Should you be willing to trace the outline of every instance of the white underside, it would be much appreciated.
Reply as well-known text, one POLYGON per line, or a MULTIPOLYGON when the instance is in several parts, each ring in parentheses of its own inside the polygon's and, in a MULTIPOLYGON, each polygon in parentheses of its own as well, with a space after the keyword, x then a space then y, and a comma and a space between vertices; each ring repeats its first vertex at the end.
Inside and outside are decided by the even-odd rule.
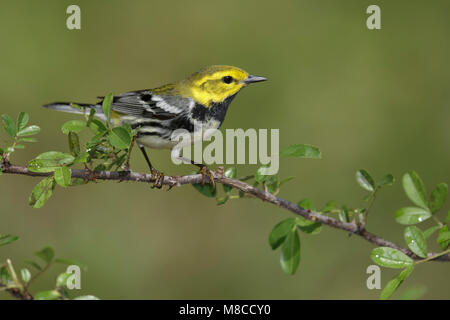
POLYGON ((142 145, 149 148, 158 149, 172 149, 177 143, 177 141, 169 141, 161 138, 157 136, 144 136, 142 137, 137 139, 137 142, 142 145))
MULTIPOLYGON (((171 149, 178 144, 177 148, 178 147, 182 147, 187 144, 179 144, 180 141, 186 141, 175 138, 174 141, 164 139, 158 136, 150 135, 146 135, 148 136, 143 136, 137 139, 138 143, 146 147, 156 149, 171 149)), ((203 130, 203 139, 208 139, 212 135, 214 131, 220 127, 220 122, 215 120, 211 120, 206 123, 204 123, 201 127, 199 123, 195 123, 196 132, 198 133, 199 128, 203 130)), ((201 134, 190 134, 190 142, 192 143, 201 139, 201 134)))

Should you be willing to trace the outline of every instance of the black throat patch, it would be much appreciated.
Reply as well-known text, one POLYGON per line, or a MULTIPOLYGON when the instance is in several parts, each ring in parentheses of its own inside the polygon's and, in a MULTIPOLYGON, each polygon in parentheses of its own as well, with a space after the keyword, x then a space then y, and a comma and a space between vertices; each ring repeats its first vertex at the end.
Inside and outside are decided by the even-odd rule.
POLYGON ((235 94, 228 97, 220 103, 214 103, 208 108, 200 104, 196 103, 192 110, 192 118, 202 122, 211 120, 211 119, 219 121, 221 123, 224 121, 227 110, 231 102, 237 94, 235 94))

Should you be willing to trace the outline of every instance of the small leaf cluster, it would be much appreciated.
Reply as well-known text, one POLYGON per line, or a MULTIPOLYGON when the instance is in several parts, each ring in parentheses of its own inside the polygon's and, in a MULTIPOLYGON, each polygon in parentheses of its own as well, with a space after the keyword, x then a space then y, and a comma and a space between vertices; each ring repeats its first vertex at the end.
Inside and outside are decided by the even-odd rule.
POLYGON ((368 204, 362 208, 352 211, 356 214, 353 220, 357 220, 361 223, 365 223, 365 219, 367 219, 368 214, 373 205, 376 198, 377 194, 382 187, 387 186, 392 186, 396 180, 392 174, 387 174, 377 181, 370 175, 368 171, 364 169, 361 169, 356 172, 356 180, 359 185, 365 190, 370 193, 363 198, 368 204))
POLYGON ((359 185, 363 188, 371 193, 371 195, 372 195, 377 192, 380 188, 384 186, 388 186, 392 185, 395 181, 395 179, 392 174, 387 174, 380 179, 379 181, 375 182, 375 181, 372 177, 366 170, 362 169, 361 169, 356 172, 356 179, 359 185))
MULTIPOLYGON (((298 268, 301 254, 300 239, 299 232, 310 234, 318 234, 322 229, 321 223, 306 219, 301 216, 294 218, 289 218, 282 221, 275 226, 269 236, 269 243, 272 249, 274 250, 281 246, 280 263, 283 271, 289 274, 294 274, 298 268)), ((365 208, 350 208, 346 205, 339 206, 337 202, 333 200, 327 202, 320 210, 316 208, 312 200, 305 199, 297 203, 300 208, 324 215, 335 214, 340 221, 346 223, 358 221, 363 221, 362 215, 367 213, 375 198, 376 194, 381 187, 394 184, 394 177, 390 174, 385 175, 377 183, 366 170, 358 170, 356 174, 356 180, 361 187, 370 192, 370 195, 365 199, 369 201, 369 205, 365 208)), ((295 153, 290 146, 289 154, 295 153)))
MULTIPOLYGON (((29 115, 24 112, 20 112, 17 118, 16 123, 8 114, 2 114, 1 116, 3 128, 4 130, 12 141, 8 146, 0 148, 0 161, 4 161, 8 162, 11 154, 17 149, 24 149, 25 147, 24 143, 36 142, 37 140, 32 136, 36 134, 40 131, 40 127, 36 125, 28 125, 29 119, 29 115)), ((1 175, 1 168, 0 173, 1 175)))
MULTIPOLYGON (((295 273, 299 265, 300 261, 301 252, 299 231, 309 234, 319 234, 322 228, 320 223, 309 220, 300 216, 295 218, 289 218, 278 223, 273 229, 269 237, 269 243, 274 250, 281 246, 280 263, 283 271, 291 275, 295 273)), ((282 186, 287 182, 295 178, 291 176, 281 180, 277 175, 266 175, 267 164, 258 168, 254 175, 238 179, 242 181, 252 180, 252 186, 257 187, 261 186, 265 191, 275 195, 279 193, 282 186)), ((306 144, 294 144, 282 149, 279 154, 282 157, 289 157, 319 159, 321 158, 321 152, 317 147, 306 144)), ((232 187, 223 184, 224 195, 217 198, 217 205, 222 205, 231 199, 236 199, 245 197, 246 195, 240 191, 236 194, 232 193, 232 187)), ((217 196, 217 189, 208 184, 194 184, 193 187, 205 196, 213 198, 217 196)), ((237 167, 230 167, 225 170, 224 176, 233 179, 237 177, 237 167)), ((315 210, 314 205, 311 200, 306 199, 299 202, 299 206, 306 209, 315 210)), ((326 207, 330 212, 334 207, 334 202, 329 202, 326 207)))
MULTIPOLYGON (((273 251, 274 250, 281 246, 280 262, 282 270, 286 273, 291 275, 295 274, 300 262, 301 256, 301 246, 299 232, 312 235, 319 234, 322 229, 321 223, 309 220, 299 215, 298 217, 285 219, 276 225, 272 230, 269 236, 269 243, 273 251)), ((313 203, 310 199, 306 199, 299 202, 298 205, 303 208, 311 210, 315 210, 315 207, 313 203)))
POLYGON ((411 171, 403 175, 402 182, 403 188, 407 196, 415 206, 405 207, 396 211, 394 216, 396 221, 400 224, 408 226, 404 229, 403 236, 406 244, 411 251, 423 260, 415 261, 399 250, 387 247, 380 247, 373 249, 370 256, 373 261, 381 266, 391 268, 400 268, 404 269, 400 273, 390 280, 381 292, 380 299, 388 299, 412 272, 418 263, 424 262, 446 253, 450 252, 449 248, 450 244, 450 232, 448 226, 450 219, 450 212, 442 223, 435 214, 443 207, 448 193, 448 188, 447 184, 443 183, 438 184, 428 198, 423 181, 415 171, 411 171), (429 256, 427 239, 438 230, 439 231, 436 241, 443 251, 435 256, 429 256), (428 228, 423 231, 416 225, 421 223, 433 217, 437 225, 428 228))
MULTIPOLYGON (((53 248, 46 247, 33 254, 41 261, 29 260, 23 262, 30 267, 21 268, 19 274, 15 269, 10 259, 7 259, 6 262, 0 262, 0 290, 8 290, 13 289, 18 290, 24 296, 29 294, 29 288, 30 284, 47 271, 55 263, 66 265, 78 265, 81 269, 86 270, 86 266, 73 260, 68 259, 56 258, 53 248)), ((34 299, 39 300, 67 300, 71 299, 70 294, 67 288, 68 278, 72 275, 64 272, 57 276, 53 289, 38 292, 34 295, 34 299)), ((13 243, 19 239, 19 236, 4 235, 0 235, 0 246, 13 243)), ((99 299, 94 296, 89 295, 87 296, 80 296, 73 298, 74 300, 99 299)))
MULTIPOLYGON (((281 179, 278 175, 269 175, 265 174, 268 165, 259 166, 254 175, 252 175, 238 179, 244 181, 251 180, 254 187, 262 186, 264 190, 275 195, 279 193, 282 186, 287 182, 295 178, 292 176, 281 179)), ((223 205, 229 200, 242 198, 246 196, 243 192, 239 192, 236 194, 232 194, 232 187, 223 184, 224 195, 220 197, 217 196, 217 189, 213 188, 210 184, 193 184, 193 187, 202 194, 207 197, 213 198, 217 197, 217 206, 218 205, 223 205)), ((296 145, 291 145, 281 150, 279 154, 282 157, 293 157, 302 158, 321 159, 321 152, 317 147, 306 144, 294 144, 296 145)), ((226 177, 235 179, 237 176, 237 167, 230 167, 225 170, 224 174, 226 177)))
MULTIPOLYGON (((96 118, 96 108, 90 108, 88 115, 86 108, 72 104, 72 107, 81 109, 85 116, 85 120, 70 120, 63 124, 61 129, 63 133, 67 135, 68 143, 68 152, 54 151, 48 151, 40 154, 27 163, 27 169, 33 172, 44 173, 53 172, 52 176, 46 177, 35 186, 29 198, 29 204, 34 208, 41 208, 51 196, 56 185, 64 187, 80 185, 88 182, 81 179, 72 178, 71 168, 79 163, 91 172, 109 170, 116 170, 122 167, 128 160, 136 133, 129 124, 111 127, 111 105, 114 95, 110 93, 103 99, 102 110, 106 118, 103 122, 96 118), (82 146, 79 134, 84 130, 88 130, 91 135, 90 139, 82 146)), ((26 126, 29 116, 25 113, 20 113, 16 124, 6 115, 2 116, 5 131, 15 140, 12 146, 0 151, 5 160, 13 150, 24 146, 18 142, 33 142, 28 136, 39 132, 39 126, 26 126)))

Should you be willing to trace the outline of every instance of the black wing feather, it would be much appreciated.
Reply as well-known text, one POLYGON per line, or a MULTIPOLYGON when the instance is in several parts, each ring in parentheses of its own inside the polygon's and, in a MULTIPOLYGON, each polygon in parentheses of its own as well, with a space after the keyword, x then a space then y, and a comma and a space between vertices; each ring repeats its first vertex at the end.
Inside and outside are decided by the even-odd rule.
MULTIPOLYGON (((178 113, 172 113, 165 110, 157 106, 157 102, 152 100, 152 94, 147 90, 142 90, 138 91, 130 92, 113 97, 112 110, 121 114, 134 116, 160 120, 167 120, 172 119, 178 116, 178 113)), ((105 97, 98 97, 102 99, 105 97)))

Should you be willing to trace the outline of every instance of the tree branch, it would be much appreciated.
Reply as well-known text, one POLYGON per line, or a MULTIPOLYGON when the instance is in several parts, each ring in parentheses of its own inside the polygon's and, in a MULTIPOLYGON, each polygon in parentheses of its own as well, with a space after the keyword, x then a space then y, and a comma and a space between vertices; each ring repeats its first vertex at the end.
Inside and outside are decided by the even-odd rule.
MULTIPOLYGON (((212 172, 213 176, 215 182, 230 186, 256 198, 273 204, 281 208, 288 210, 309 220, 315 221, 334 228, 343 230, 356 235, 378 246, 390 247, 401 251, 410 257, 417 260, 422 259, 411 251, 372 233, 368 231, 362 226, 355 223, 346 223, 327 216, 316 213, 298 206, 295 204, 253 186, 242 181, 225 177, 223 173, 223 169, 219 169, 212 172)), ((149 174, 126 171, 107 171, 91 172, 87 170, 75 169, 71 169, 73 178, 80 178, 86 181, 106 180, 129 181, 150 183, 155 182, 155 177, 149 174)), ((192 174, 194 175, 176 176, 164 176, 162 184, 171 187, 179 186, 189 184, 195 184, 202 183, 203 178, 201 174, 192 174)), ((26 167, 1 163, 0 167, 3 173, 8 174, 17 174, 38 177, 44 177, 53 175, 53 173, 38 173, 29 171, 26 167)), ((441 261, 450 262, 450 254, 446 254, 438 256, 430 261, 441 261)), ((437 253, 429 253, 428 258, 433 257, 437 253)))
POLYGON ((4 290, 6 292, 14 298, 21 300, 32 300, 34 299, 32 295, 27 291, 22 291, 17 288, 7 288, 5 285, 1 284, 0 285, 0 289, 4 290))

